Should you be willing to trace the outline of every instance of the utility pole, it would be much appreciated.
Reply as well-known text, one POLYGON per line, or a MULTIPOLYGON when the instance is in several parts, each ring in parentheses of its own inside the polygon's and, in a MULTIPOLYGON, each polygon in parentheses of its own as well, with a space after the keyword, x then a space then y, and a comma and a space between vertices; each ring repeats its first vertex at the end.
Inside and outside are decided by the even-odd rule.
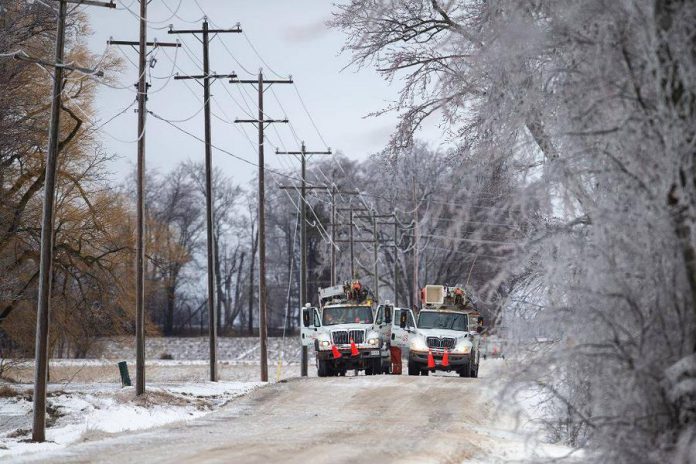
POLYGON ((420 293, 418 286, 418 260, 419 262, 418 245, 419 238, 418 231, 418 207, 415 177, 412 176, 414 209, 414 242, 413 253, 414 257, 413 266, 413 280, 412 284, 413 292, 413 304, 416 308, 418 305, 420 293))
POLYGON ((255 86, 258 92, 258 119, 236 119, 235 123, 251 123, 256 125, 258 130, 258 164, 259 168, 258 179, 258 208, 259 224, 258 228, 259 240, 259 329, 261 364, 261 381, 268 381, 267 336, 267 319, 266 270, 265 255, 266 251, 265 242, 265 183, 264 160, 264 131, 266 124, 277 123, 288 123, 287 119, 278 120, 272 119, 265 119, 263 108, 263 93, 274 84, 289 84, 293 83, 292 77, 286 80, 265 80, 261 69, 257 80, 249 80, 231 79, 229 83, 242 84, 249 84, 255 86), (269 86, 264 88, 265 83, 269 86))
POLYGON ((349 218, 349 222, 350 226, 349 230, 350 248, 350 266, 351 280, 355 279, 354 258, 354 244, 353 227, 354 229, 353 223, 354 219, 353 215, 354 211, 352 205, 349 210, 350 211, 349 218))
MULTIPOLYGON (((306 159, 308 155, 330 155, 333 153, 329 147, 326 151, 307 151, 304 141, 302 141, 300 152, 283 152, 276 150, 276 155, 299 155, 301 158, 301 187, 300 191, 301 197, 301 244, 300 249, 301 261, 300 284, 300 309, 307 301, 307 251, 306 228, 307 221, 306 214, 306 159)), ((302 346, 301 355, 301 376, 307 377, 308 373, 308 346, 302 346)))
POLYGON ((106 44, 113 45, 138 46, 139 56, 139 77, 137 87, 138 113, 137 175, 137 190, 136 201, 137 205, 136 236, 136 390, 136 395, 142 395, 145 390, 145 310, 144 306, 145 284, 145 155, 146 148, 145 138, 147 90, 149 85, 146 81, 147 47, 180 47, 180 43, 152 42, 147 42, 147 0, 140 0, 140 16, 139 41, 123 41, 109 40, 106 44))
POLYGON ((373 249, 374 269, 373 273, 374 277, 375 295, 375 300, 379 302, 379 270, 378 263, 379 239, 377 233, 377 226, 374 209, 371 213, 371 218, 373 230, 373 238, 374 236, 373 249))
POLYGON ((170 26, 169 34, 195 34, 202 34, 203 56, 203 75, 174 76, 174 80, 185 80, 190 79, 203 80, 204 96, 204 126, 205 148, 205 186, 207 237, 207 272, 208 296, 207 301, 209 325, 209 361, 210 381, 216 382, 218 378, 216 357, 217 337, 217 326, 216 297, 215 285, 216 281, 215 270, 216 269, 214 243, 214 210, 212 188, 212 152, 210 106, 210 79, 227 78, 237 78, 235 73, 220 75, 215 74, 211 75, 209 69, 209 45, 210 41, 209 34, 234 33, 242 33, 239 25, 233 29, 210 29, 206 18, 204 18, 201 30, 175 30, 170 26))
MULTIPOLYGON (((355 212, 369 212, 370 210, 366 208, 358 208, 351 206, 348 208, 338 208, 337 211, 349 211, 349 224, 336 224, 340 226, 343 225, 350 225, 349 234, 350 254, 350 265, 351 279, 355 279, 354 254, 354 237, 353 230, 355 226, 354 224, 355 212)), ((337 242, 343 242, 341 239, 337 242)))
MULTIPOLYGON (((116 6, 113 2, 82 2, 75 0, 58 0, 55 57, 55 62, 49 64, 54 68, 49 137, 45 170, 43 211, 42 216, 39 280, 35 350, 35 362, 33 408, 32 441, 45 442, 46 408, 46 399, 48 375, 50 308, 53 256, 55 188, 57 161, 60 145, 59 139, 64 69, 75 69, 64 62, 67 3, 87 3, 91 5, 112 8, 116 6)), ((32 59, 26 55, 14 56, 18 59, 32 59)))
POLYGON ((393 287, 394 301, 394 305, 398 307, 398 295, 397 291, 398 283, 398 223, 396 218, 396 214, 393 214, 394 219, 393 228, 394 237, 393 250, 394 261, 393 265, 394 267, 393 271, 394 277, 393 287))

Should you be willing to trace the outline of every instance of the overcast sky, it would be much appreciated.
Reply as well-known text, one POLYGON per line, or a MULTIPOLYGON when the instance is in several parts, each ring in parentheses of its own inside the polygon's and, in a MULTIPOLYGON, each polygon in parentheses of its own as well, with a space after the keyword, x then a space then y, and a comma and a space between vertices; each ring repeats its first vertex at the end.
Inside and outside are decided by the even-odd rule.
MULTIPOLYGON (((220 34, 210 44, 211 70, 219 74, 237 72, 241 78, 254 78, 261 67, 269 78, 292 75, 297 88, 326 142, 332 149, 343 151, 348 157, 361 159, 381 149, 385 144, 397 118, 393 115, 365 119, 366 114, 382 108, 396 97, 398 83, 391 87, 372 68, 359 71, 352 67, 342 70, 349 62, 349 55, 339 53, 344 41, 343 33, 324 26, 334 7, 326 0, 267 0, 261 1, 195 0, 151 0, 148 13, 150 24, 148 40, 173 41, 178 37, 184 44, 180 49, 160 48, 152 55, 157 59, 152 74, 148 109, 168 119, 176 121, 178 126, 203 138, 202 87, 194 81, 165 79, 173 73, 201 74, 202 45, 193 35, 168 35, 168 25, 173 24, 175 29, 200 29, 204 10, 212 27, 231 28, 239 22, 245 34, 220 34), (247 38, 262 57, 265 63, 254 53, 247 38)), ((118 52, 125 61, 125 70, 118 78, 121 89, 101 88, 97 100, 97 123, 103 123, 132 104, 131 108, 103 127, 103 140, 108 150, 120 156, 113 166, 115 176, 122 179, 133 168, 136 155, 137 120, 134 84, 137 80, 137 51, 130 47, 119 47, 118 52)), ((257 98, 255 89, 248 85, 233 85, 220 78, 212 87, 213 144, 255 163, 257 159, 257 134, 254 125, 231 123, 236 117, 257 118, 257 98)), ((296 169, 298 161, 272 154, 276 148, 294 150, 298 148, 292 130, 313 150, 327 148, 303 110, 294 86, 277 84, 265 93, 265 113, 272 118, 288 117, 293 125, 277 124, 267 130, 270 145, 266 149, 267 167, 296 169)), ((167 169, 184 159, 203 160, 203 143, 150 116, 147 125, 147 168, 167 169)), ((95 53, 102 53, 110 36, 120 40, 138 40, 138 0, 118 0, 119 10, 86 6, 94 33, 89 43, 95 53)), ((237 183, 246 183, 253 177, 256 168, 214 149, 214 163, 237 183)))

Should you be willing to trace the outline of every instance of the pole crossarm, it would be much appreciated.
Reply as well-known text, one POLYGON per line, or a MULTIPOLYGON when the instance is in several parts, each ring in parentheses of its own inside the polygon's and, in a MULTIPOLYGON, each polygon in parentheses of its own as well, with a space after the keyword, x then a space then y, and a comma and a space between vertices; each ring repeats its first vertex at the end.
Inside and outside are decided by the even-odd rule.
MULTIPOLYGON (((260 82, 255 79, 238 79, 234 78, 229 80, 229 83, 238 84, 251 84, 256 85, 260 82)), ((276 80, 270 79, 264 79, 263 84, 293 84, 294 82, 292 78, 287 79, 276 80)))
MULTIPOLYGON (((376 241, 373 239, 355 239, 353 240, 352 241, 352 243, 368 243, 372 244, 376 241)), ((351 240, 347 239, 338 239, 333 241, 340 243, 351 243, 351 241, 351 240)))
MULTIPOLYGON (((109 2, 105 2, 93 0, 63 0, 67 3, 86 5, 93 6, 110 8, 114 9, 118 6, 113 1, 109 2)), ((59 0, 52 0, 55 1, 61 1, 59 0)))
POLYGON ((289 123, 289 121, 286 117, 285 119, 264 119, 260 120, 254 119, 235 119, 234 122, 237 123, 251 123, 256 124, 263 123, 261 124, 280 123, 289 123))
POLYGON ((367 219, 376 218, 393 218, 395 214, 384 214, 380 215, 374 214, 376 215, 357 215, 353 217, 358 218, 367 219))
POLYGON ((202 79, 218 79, 223 78, 236 77, 236 72, 231 74, 224 74, 192 75, 178 75, 178 74, 174 76, 174 80, 178 80, 195 79, 197 80, 202 79))
MULTIPOLYGON (((321 191, 331 190, 331 187, 323 186, 305 186, 305 189, 310 190, 323 190, 321 191)), ((338 190, 333 193, 338 194, 357 194, 361 193, 358 191, 340 191, 338 190)), ((290 186, 284 185, 279 187, 281 189, 285 189, 292 190, 300 188, 299 186, 295 186, 291 185, 290 186)))
MULTIPOLYGON (((181 47, 181 44, 178 42, 166 42, 152 41, 144 43, 146 46, 157 47, 181 47)), ((115 40, 109 39, 107 42, 108 45, 117 45, 136 46, 141 43, 138 41, 133 41, 115 40)))
POLYGON ((241 33, 243 32, 239 24, 235 28, 227 29, 209 29, 205 30, 201 29, 178 30, 172 29, 172 25, 168 31, 169 34, 202 34, 206 32, 214 34, 227 33, 241 33))

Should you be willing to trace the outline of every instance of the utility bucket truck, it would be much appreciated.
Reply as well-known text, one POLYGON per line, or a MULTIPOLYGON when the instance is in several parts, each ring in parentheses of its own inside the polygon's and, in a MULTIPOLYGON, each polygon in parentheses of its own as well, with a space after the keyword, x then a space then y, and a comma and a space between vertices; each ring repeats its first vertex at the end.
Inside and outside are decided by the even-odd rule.
POLYGON ((422 306, 414 329, 409 329, 406 311, 401 313, 400 327, 405 328, 409 334, 408 375, 426 375, 437 370, 458 372, 461 377, 477 377, 480 357, 479 344, 483 320, 473 305, 464 289, 460 286, 450 287, 439 285, 427 285, 421 292, 422 306))
POLYGON ((319 294, 320 307, 307 305, 302 308, 301 341, 304 346, 314 346, 318 377, 345 375, 348 370, 365 371, 365 375, 374 375, 389 372, 389 353, 385 339, 375 327, 373 304, 374 300, 369 290, 356 280, 346 282, 342 285, 320 289, 319 294))

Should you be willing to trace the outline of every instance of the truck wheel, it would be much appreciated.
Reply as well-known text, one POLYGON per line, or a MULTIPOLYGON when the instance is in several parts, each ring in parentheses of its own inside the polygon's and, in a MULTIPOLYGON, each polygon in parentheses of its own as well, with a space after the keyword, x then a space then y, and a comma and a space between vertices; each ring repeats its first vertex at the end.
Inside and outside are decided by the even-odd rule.
POLYGON ((377 358, 373 360, 371 364, 372 364, 373 375, 379 375, 383 373, 382 360, 381 358, 377 358))
POLYGON ((326 377, 331 375, 330 371, 331 371, 328 361, 322 360, 318 360, 317 369, 318 378, 319 377, 326 377))
POLYGON ((478 378, 478 374, 479 362, 475 363, 473 362, 477 359, 476 352, 474 352, 473 351, 470 365, 471 367, 470 373, 470 377, 474 378, 478 378))
POLYGON ((419 375, 420 371, 417 367, 415 363, 409 360, 408 365, 408 375, 412 376, 416 376, 419 375))
POLYGON ((469 364, 464 365, 459 371, 459 376, 467 378, 470 377, 471 373, 471 369, 469 364))
POLYGON ((420 374, 423 376, 427 376, 429 375, 429 371, 428 369, 424 369, 420 371, 420 374))

